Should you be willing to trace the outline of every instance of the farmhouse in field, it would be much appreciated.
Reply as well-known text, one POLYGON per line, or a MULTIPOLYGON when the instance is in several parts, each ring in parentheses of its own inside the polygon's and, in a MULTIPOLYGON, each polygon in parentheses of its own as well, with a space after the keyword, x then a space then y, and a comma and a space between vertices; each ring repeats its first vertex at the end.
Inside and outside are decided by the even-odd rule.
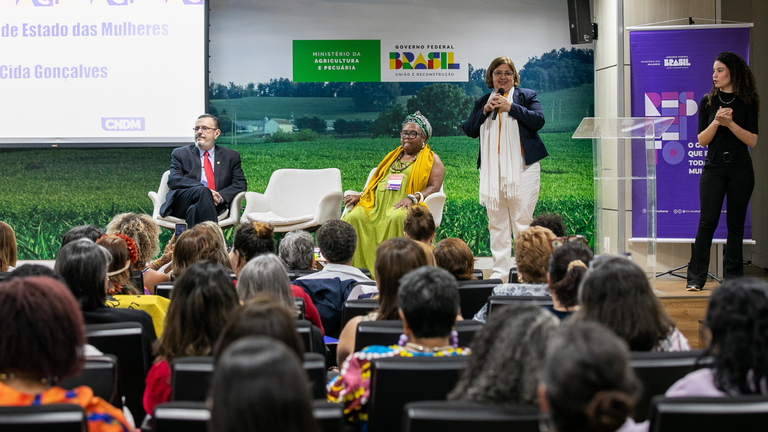
POLYGON ((241 134, 244 133, 249 133, 264 134, 264 126, 266 122, 266 118, 263 120, 240 120, 236 121, 237 133, 241 134))
POLYGON ((279 130, 288 133, 292 133, 294 129, 294 125, 289 121, 290 120, 273 118, 273 119, 267 121, 264 126, 265 133, 272 135, 279 130))

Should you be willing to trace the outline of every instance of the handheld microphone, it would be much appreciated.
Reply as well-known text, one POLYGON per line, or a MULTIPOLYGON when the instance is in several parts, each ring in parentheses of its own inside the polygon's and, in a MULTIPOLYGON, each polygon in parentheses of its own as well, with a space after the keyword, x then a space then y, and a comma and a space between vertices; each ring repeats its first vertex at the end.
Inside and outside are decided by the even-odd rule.
MULTIPOLYGON (((494 110, 492 116, 492 120, 496 120, 498 114, 500 110, 500 108, 494 110)), ((504 92, 504 90, 503 88, 499 88, 496 92, 501 95, 503 96, 504 92)))

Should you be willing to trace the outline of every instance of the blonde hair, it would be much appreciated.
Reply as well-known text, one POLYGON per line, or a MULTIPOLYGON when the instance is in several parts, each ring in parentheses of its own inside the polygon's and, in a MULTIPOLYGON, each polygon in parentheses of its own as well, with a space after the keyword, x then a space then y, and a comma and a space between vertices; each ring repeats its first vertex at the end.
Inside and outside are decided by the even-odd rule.
POLYGON ((144 264, 150 261, 159 254, 159 240, 160 230, 149 215, 133 213, 122 213, 115 216, 109 223, 106 228, 106 233, 109 235, 120 233, 130 237, 134 241, 139 261, 144 264))
POLYGON ((520 233, 514 244, 515 256, 518 270, 524 277, 525 283, 546 283, 549 259, 552 253, 550 241, 556 238, 553 232, 547 228, 539 226, 532 226, 520 233))

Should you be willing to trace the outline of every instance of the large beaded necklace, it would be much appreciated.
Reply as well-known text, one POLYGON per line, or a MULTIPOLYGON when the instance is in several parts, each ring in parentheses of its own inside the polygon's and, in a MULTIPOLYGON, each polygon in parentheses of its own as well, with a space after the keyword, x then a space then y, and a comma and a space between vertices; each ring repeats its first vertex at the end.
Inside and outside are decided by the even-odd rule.
POLYGON ((418 156, 418 154, 410 161, 406 163, 401 163, 401 159, 404 153, 403 150, 398 156, 394 163, 391 165, 390 170, 393 172, 402 172, 415 162, 418 156))

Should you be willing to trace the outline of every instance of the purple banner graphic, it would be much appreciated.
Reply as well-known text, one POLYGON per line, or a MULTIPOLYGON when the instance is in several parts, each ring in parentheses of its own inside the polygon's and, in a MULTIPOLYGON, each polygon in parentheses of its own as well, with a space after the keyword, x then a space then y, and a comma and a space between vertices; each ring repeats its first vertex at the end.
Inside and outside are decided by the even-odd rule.
MULTIPOLYGON (((712 88, 712 69, 715 58, 720 52, 731 51, 741 56, 749 63, 749 28, 719 28, 681 30, 630 31, 632 117, 674 117, 674 123, 656 143, 657 235, 658 239, 693 239, 696 235, 699 219, 699 180, 707 149, 698 145, 698 103, 712 88)), ((645 183, 633 182, 632 199, 632 237, 647 238, 646 199, 645 183)), ((645 175, 644 145, 633 145, 632 165, 633 175, 645 175)), ((725 203, 714 239, 726 239, 725 203)), ((751 221, 748 211, 744 235, 746 239, 751 239, 751 221)))

